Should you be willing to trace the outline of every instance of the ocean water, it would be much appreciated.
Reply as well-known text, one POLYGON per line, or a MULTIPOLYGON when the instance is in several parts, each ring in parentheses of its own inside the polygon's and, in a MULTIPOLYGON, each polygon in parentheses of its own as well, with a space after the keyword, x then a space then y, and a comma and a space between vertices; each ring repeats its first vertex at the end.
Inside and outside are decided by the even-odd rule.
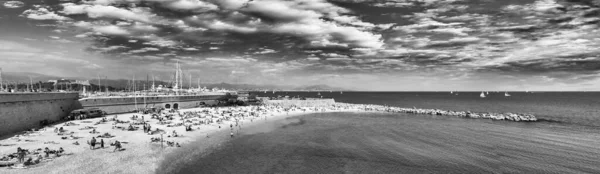
MULTIPOLYGON (((600 92, 535 92, 531 93, 521 92, 509 92, 510 97, 505 97, 503 92, 489 92, 486 98, 479 98, 480 92, 455 92, 452 94, 449 92, 345 92, 341 95, 340 92, 319 92, 325 98, 333 98, 338 102, 365 104, 374 104, 387 105, 412 108, 413 107, 431 109, 435 108, 439 109, 461 111, 486 112, 507 112, 528 113, 533 114, 542 121, 595 127, 600 126, 600 92)), ((279 96, 294 96, 317 97, 318 92, 278 92, 274 93, 252 92, 260 96, 274 97, 279 96)))
MULTIPOLYGON (((163 162, 157 173, 600 173, 600 129, 596 129, 597 121, 597 103, 594 99, 599 93, 511 93, 512 97, 505 98, 502 93, 490 93, 489 98, 479 99, 479 93, 461 93, 457 96, 444 93, 355 93, 346 92, 342 95, 331 93, 330 96, 341 102, 383 104, 406 107, 434 108, 483 112, 528 112, 548 121, 538 122, 516 122, 458 118, 454 117, 392 113, 320 113, 294 117, 279 121, 264 123, 258 126, 242 128, 242 135, 232 139, 210 149, 209 153, 195 153, 193 148, 174 153, 176 157, 163 162)), ((320 94, 326 96, 326 91, 320 94)), ((294 95, 302 94, 288 93, 294 95)))

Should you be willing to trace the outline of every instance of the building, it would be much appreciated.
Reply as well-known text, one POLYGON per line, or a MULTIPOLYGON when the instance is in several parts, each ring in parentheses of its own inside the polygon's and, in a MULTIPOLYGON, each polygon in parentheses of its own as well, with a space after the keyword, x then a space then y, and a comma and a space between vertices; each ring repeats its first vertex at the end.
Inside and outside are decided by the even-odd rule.
POLYGON ((77 85, 90 86, 89 80, 77 80, 65 79, 62 79, 58 80, 49 80, 47 81, 53 83, 53 85, 77 85))

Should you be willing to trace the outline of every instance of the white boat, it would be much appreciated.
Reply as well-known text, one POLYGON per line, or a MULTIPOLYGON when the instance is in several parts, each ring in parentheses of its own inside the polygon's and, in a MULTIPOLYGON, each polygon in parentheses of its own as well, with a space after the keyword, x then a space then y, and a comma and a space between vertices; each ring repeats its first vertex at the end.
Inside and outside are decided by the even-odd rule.
POLYGON ((320 97, 321 93, 319 91, 317 95, 319 95, 320 97))
POLYGON ((507 97, 512 96, 506 92, 505 92, 504 96, 507 97))
POLYGON ((453 91, 450 91, 450 94, 453 94, 453 91))
POLYGON ((485 98, 487 96, 483 93, 485 92, 481 92, 480 96, 481 98, 485 98))
POLYGON ((343 94, 342 90, 341 92, 340 90, 340 94, 343 94))

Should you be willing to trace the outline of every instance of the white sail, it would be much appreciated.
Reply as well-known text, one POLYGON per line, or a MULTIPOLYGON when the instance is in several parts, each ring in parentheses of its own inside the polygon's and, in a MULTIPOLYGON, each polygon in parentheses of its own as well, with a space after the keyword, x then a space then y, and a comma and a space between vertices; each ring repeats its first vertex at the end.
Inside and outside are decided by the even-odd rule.
POLYGON ((487 96, 483 93, 485 92, 481 92, 480 96, 481 98, 485 98, 487 96))
POLYGON ((504 96, 508 97, 511 96, 511 95, 506 92, 505 92, 504 96))
POLYGON ((453 94, 453 91, 450 91, 450 94, 453 94))

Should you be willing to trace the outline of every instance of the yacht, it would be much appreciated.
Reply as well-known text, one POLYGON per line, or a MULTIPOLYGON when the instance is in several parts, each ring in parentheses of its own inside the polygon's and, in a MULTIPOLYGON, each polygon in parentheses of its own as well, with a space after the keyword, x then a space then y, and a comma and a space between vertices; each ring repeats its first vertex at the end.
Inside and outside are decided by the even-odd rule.
POLYGON ((482 93, 481 91, 480 98, 485 98, 486 96, 483 91, 482 93))
POLYGON ((505 92, 504 96, 507 97, 512 96, 506 92, 505 92))

